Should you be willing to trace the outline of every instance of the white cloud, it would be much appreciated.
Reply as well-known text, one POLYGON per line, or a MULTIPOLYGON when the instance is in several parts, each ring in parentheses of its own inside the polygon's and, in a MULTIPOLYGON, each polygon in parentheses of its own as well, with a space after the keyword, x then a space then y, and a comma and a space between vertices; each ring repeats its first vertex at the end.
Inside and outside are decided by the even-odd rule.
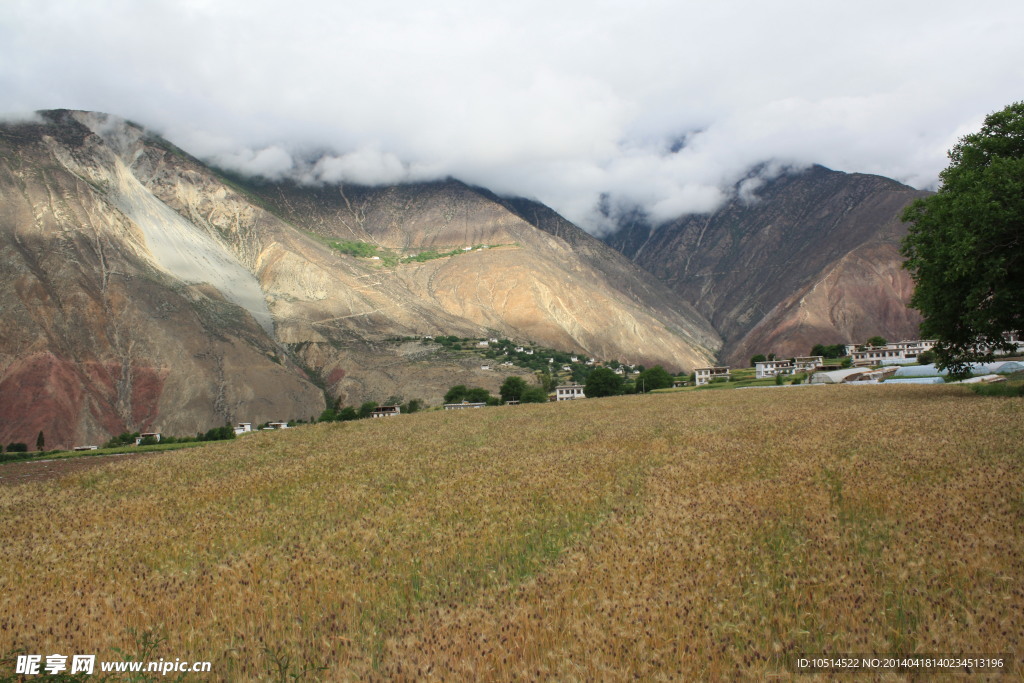
POLYGON ((7 0, 0 16, 0 111, 64 107, 106 111, 146 123, 189 151, 233 168, 274 178, 289 174, 308 180, 384 183, 450 175, 500 191, 535 197, 595 231, 606 223, 596 208, 602 195, 612 207, 642 206, 656 218, 713 208, 755 165, 768 161, 799 166, 818 162, 836 169, 884 174, 918 186, 934 185, 948 147, 989 113, 1019 98, 1019 69, 1024 53, 1017 29, 1024 21, 1024 5, 1010 0, 981 0, 970 7, 948 0, 841 4, 794 0, 722 3, 688 0, 522 2, 498 4, 455 0, 427 4, 403 0, 372 1, 170 0, 7 0), (322 159, 310 164, 311 150, 327 150, 322 159), (685 136, 686 145, 672 153, 672 143, 685 136))

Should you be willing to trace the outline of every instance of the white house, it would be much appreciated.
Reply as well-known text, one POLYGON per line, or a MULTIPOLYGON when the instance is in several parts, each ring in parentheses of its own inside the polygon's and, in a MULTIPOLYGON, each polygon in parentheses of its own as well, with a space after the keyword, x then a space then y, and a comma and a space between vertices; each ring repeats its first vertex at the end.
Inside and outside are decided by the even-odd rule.
POLYGON ((580 399, 586 398, 584 392, 584 386, 577 384, 571 385, 564 385, 556 387, 556 401, 560 401, 580 399))
POLYGON ((287 422, 276 421, 278 422, 268 422, 267 424, 269 429, 286 429, 290 427, 287 422))
POLYGON ((400 413, 400 406, 379 406, 372 411, 370 417, 372 418, 389 417, 398 416, 400 413))
POLYGON ((486 403, 472 403, 464 401, 460 403, 443 404, 444 410, 456 410, 472 408, 482 408, 486 406, 486 403))
POLYGON ((135 445, 140 445, 143 440, 147 438, 152 438, 159 443, 161 439, 161 433, 140 433, 140 435, 135 438, 135 445))
POLYGON ((755 363, 755 379, 763 379, 775 377, 779 375, 793 374, 795 365, 788 359, 786 360, 771 360, 759 361, 755 363))
POLYGON ((823 356, 808 356, 806 357, 799 357, 795 358, 794 368, 794 372, 812 372, 824 365, 824 360, 823 356))
POLYGON ((713 379, 723 378, 727 380, 731 379, 731 375, 729 366, 715 366, 713 367, 697 368, 694 370, 695 378, 695 386, 700 386, 708 384, 713 379))
POLYGON ((869 346, 855 351, 850 355, 854 365, 860 366, 869 365, 901 365, 917 363, 917 356, 921 353, 934 347, 936 340, 913 340, 888 343, 884 346, 876 347, 869 346))

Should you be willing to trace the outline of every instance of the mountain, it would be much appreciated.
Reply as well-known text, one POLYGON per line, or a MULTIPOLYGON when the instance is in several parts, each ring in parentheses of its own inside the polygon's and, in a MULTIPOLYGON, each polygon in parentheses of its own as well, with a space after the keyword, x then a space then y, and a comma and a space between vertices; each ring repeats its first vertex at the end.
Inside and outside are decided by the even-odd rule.
POLYGON ((707 320, 644 270, 540 204, 503 198, 454 180, 380 188, 244 181, 223 175, 137 125, 103 114, 60 110, 42 113, 40 121, 0 124, 0 307, 5 325, 0 337, 0 441, 31 441, 42 430, 50 447, 100 441, 123 430, 189 434, 229 422, 310 417, 336 398, 347 405, 399 395, 437 403, 447 386, 461 382, 496 389, 502 377, 435 345, 399 339, 429 335, 500 336, 611 359, 680 368, 711 361, 722 342, 707 320), (342 241, 386 249, 391 259, 358 258, 335 248, 342 241))
POLYGON ((774 353, 783 357, 807 354, 813 345, 858 342, 876 334, 893 340, 917 337, 920 315, 907 307, 914 284, 903 268, 898 246, 907 229, 898 216, 911 200, 929 194, 879 176, 843 173, 816 166, 802 171, 785 173, 765 182, 753 196, 744 192, 712 214, 682 216, 656 227, 635 216, 605 241, 656 276, 710 320, 725 341, 719 358, 727 364, 746 365, 754 353, 774 353))

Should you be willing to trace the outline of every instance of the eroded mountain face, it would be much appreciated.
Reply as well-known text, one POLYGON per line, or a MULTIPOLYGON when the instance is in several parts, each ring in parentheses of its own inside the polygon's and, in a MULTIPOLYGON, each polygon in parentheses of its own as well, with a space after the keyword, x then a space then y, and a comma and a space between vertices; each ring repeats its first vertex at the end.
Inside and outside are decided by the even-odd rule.
POLYGON ((122 120, 99 114, 60 111, 46 113, 42 122, 0 126, 0 305, 5 323, 0 344, 0 441, 30 441, 42 430, 50 447, 96 442, 126 430, 189 434, 229 422, 309 418, 337 397, 347 405, 399 395, 437 403, 448 386, 462 382, 496 389, 503 377, 429 345, 388 343, 388 338, 419 335, 500 336, 608 358, 680 369, 711 361, 721 344, 710 324, 663 285, 612 250, 537 204, 504 200, 454 181, 378 189, 233 184, 167 143, 122 120), (458 255, 408 263, 387 263, 349 256, 328 245, 332 238, 376 243, 399 255, 459 250, 458 255))
POLYGON ((785 174, 762 186, 753 200, 735 199, 712 215, 687 215, 655 228, 636 220, 605 240, 660 279, 709 319, 723 338, 722 362, 744 366, 755 353, 776 353, 780 358, 807 354, 813 345, 859 342, 877 334, 892 340, 917 337, 920 315, 907 307, 914 284, 904 269, 898 247, 907 227, 898 220, 903 208, 914 199, 927 194, 882 177, 840 173, 817 166, 802 172, 785 174))

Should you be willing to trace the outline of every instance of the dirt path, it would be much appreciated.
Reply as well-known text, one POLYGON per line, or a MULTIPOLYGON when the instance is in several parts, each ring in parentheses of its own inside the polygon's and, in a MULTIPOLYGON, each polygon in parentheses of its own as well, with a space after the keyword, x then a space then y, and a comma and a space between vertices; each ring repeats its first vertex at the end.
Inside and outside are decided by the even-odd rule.
POLYGON ((96 456, 71 457, 23 462, 12 462, 0 464, 0 485, 16 485, 25 483, 55 479, 73 473, 110 463, 136 459, 147 455, 147 453, 127 453, 96 456))

